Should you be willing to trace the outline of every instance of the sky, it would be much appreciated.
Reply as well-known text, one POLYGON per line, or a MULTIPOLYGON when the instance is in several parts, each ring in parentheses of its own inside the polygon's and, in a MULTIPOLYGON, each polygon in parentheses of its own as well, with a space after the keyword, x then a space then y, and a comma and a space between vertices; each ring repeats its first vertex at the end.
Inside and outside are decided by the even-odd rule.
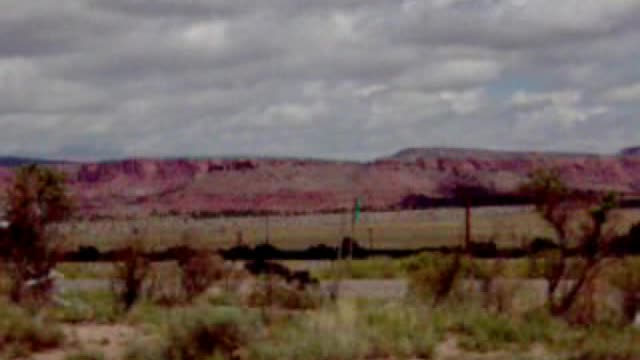
POLYGON ((315 157, 361 160, 387 155, 407 147, 436 146, 520 150, 614 153, 624 147, 640 145, 640 0, 151 0, 67 0, 45 1, 0 0, 0 154, 76 159, 245 155, 315 157))

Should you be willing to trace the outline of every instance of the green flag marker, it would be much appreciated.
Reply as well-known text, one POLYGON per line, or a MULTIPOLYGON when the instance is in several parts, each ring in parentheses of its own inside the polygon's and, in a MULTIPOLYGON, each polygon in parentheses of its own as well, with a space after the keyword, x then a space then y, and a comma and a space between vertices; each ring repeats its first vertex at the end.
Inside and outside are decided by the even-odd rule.
POLYGON ((355 200, 353 218, 353 222, 354 224, 358 223, 360 218, 361 212, 361 203, 360 198, 356 198, 355 200))

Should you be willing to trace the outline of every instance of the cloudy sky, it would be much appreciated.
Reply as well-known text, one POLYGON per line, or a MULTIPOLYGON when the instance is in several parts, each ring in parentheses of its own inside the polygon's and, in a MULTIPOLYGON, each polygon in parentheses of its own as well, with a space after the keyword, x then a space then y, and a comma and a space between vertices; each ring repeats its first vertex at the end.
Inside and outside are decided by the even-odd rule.
POLYGON ((281 155, 368 159, 411 146, 440 146, 512 149, 611 152, 640 142, 640 0, 151 0, 68 0, 46 1, 0 0, 0 154, 77 158, 109 158, 131 156, 180 156, 242 154, 281 155))

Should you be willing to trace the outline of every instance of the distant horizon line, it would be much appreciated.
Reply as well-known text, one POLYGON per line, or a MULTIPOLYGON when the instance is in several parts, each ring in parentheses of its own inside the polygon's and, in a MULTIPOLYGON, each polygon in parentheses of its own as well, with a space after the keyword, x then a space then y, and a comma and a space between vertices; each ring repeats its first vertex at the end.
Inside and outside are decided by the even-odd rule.
POLYGON ((254 159, 272 160, 302 160, 356 163, 363 163, 392 158, 406 153, 422 151, 470 152, 525 155, 543 154, 559 156, 623 156, 625 151, 639 149, 640 147, 626 147, 616 152, 563 151, 559 150, 518 150, 472 147, 438 146, 409 146, 386 155, 374 157, 368 160, 362 160, 334 157, 319 157, 299 155, 286 155, 268 154, 264 155, 252 154, 222 154, 200 155, 134 155, 118 157, 93 158, 63 157, 51 157, 35 155, 0 155, 0 161, 5 162, 27 163, 31 161, 39 163, 56 164, 109 163, 131 160, 244 160, 254 159))

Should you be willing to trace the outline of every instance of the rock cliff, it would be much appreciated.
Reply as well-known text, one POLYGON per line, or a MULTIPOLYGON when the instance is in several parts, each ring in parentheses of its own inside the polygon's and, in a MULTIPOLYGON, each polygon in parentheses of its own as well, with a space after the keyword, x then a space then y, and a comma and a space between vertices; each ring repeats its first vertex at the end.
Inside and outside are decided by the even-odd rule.
MULTIPOLYGON (((530 171, 540 167, 557 167, 567 182, 576 189, 600 191, 614 190, 630 196, 640 192, 640 158, 635 151, 612 155, 500 152, 496 151, 418 148, 402 151, 392 156, 365 163, 291 159, 179 159, 175 160, 135 159, 98 163, 69 163, 49 164, 66 172, 81 216, 141 216, 151 214, 183 214, 209 215, 221 213, 262 213, 266 212, 291 213, 334 211, 350 208, 355 196, 362 196, 365 207, 378 210, 396 208, 405 198, 417 195, 436 198, 443 197, 442 185, 460 177, 472 177, 498 194, 512 194, 530 171)), ((0 166, 0 187, 6 187, 11 181, 12 168, 0 166)))

